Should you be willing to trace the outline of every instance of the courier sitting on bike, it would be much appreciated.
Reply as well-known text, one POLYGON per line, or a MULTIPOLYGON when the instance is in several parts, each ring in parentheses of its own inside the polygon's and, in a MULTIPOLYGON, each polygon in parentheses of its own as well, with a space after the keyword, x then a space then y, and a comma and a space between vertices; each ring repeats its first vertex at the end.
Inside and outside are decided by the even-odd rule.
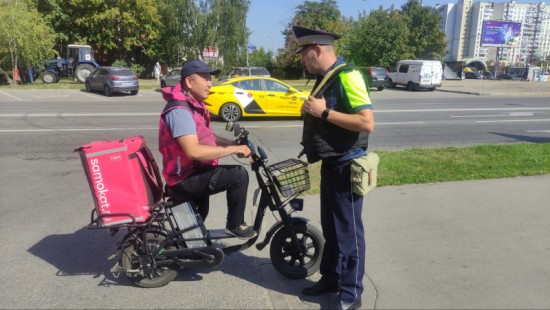
POLYGON ((241 154, 245 157, 251 156, 251 149, 245 145, 239 145, 234 141, 215 135, 210 126, 210 116, 203 101, 208 98, 211 85, 212 75, 216 75, 221 72, 210 68, 200 60, 191 60, 184 64, 181 71, 181 82, 172 89, 168 87, 162 89, 162 94, 167 103, 160 117, 159 128, 159 149, 163 157, 163 175, 169 188, 176 193, 193 199, 203 220, 205 220, 209 210, 209 196, 226 190, 228 210, 226 225, 226 232, 234 235, 242 239, 249 239, 256 236, 256 232, 244 222, 244 216, 249 180, 247 171, 241 165, 218 165, 218 159, 234 154, 241 154))

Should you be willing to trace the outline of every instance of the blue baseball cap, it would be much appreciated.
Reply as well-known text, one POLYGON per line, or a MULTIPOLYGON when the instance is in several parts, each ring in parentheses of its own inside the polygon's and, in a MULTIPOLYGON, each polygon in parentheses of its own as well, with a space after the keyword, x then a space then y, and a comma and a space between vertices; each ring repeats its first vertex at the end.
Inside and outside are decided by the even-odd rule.
POLYGON ((203 62, 199 60, 193 60, 186 62, 182 67, 181 74, 181 78, 182 80, 187 77, 193 74, 198 73, 209 73, 213 75, 217 75, 222 71, 214 69, 213 69, 209 67, 203 62))

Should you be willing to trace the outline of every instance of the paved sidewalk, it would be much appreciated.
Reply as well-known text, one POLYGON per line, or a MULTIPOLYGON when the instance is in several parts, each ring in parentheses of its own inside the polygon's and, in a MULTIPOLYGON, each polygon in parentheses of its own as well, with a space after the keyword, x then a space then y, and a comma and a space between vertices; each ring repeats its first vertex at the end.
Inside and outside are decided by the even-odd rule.
MULTIPOLYGON (((550 207, 550 175, 539 176, 415 185, 381 187, 372 191, 366 198, 363 219, 366 229, 367 255, 367 274, 364 278, 365 291, 363 298, 363 309, 505 309, 531 309, 550 308, 550 207)), ((330 302, 335 296, 308 297, 301 294, 301 289, 319 279, 318 273, 305 280, 289 280, 275 271, 269 259, 269 251, 265 249, 254 253, 262 263, 259 268, 262 281, 257 284, 266 288, 266 305, 273 309, 318 309, 330 302)), ((305 210, 296 215, 310 219, 319 229, 319 195, 305 196, 305 210)), ((227 303, 223 308, 238 308, 243 305, 227 303)), ((270 225, 264 225, 263 236, 270 225)))
POLYGON ((550 96, 550 82, 532 82, 516 80, 482 80, 467 79, 463 80, 444 80, 441 87, 436 89, 439 91, 470 94, 472 95, 491 96, 503 96, 507 97, 511 96, 516 97, 543 96, 550 96))

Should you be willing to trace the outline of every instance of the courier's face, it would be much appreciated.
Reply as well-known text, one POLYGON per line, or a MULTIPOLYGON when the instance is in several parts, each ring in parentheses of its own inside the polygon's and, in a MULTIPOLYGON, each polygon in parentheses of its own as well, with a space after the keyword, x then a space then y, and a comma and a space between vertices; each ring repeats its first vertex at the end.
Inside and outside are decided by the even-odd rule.
POLYGON ((211 86, 212 86, 212 78, 210 73, 195 73, 190 76, 186 77, 184 81, 188 91, 197 101, 201 102, 208 98, 211 86))

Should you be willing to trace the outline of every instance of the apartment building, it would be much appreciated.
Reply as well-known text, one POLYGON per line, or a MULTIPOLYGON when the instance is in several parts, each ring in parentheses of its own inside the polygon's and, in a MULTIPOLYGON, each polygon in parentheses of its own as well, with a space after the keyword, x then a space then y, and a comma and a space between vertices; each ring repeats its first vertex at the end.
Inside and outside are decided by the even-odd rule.
POLYGON ((439 6, 435 9, 441 17, 440 29, 446 33, 449 53, 445 56, 445 60, 454 60, 458 61, 471 58, 489 62, 495 61, 497 56, 497 48, 481 46, 481 39, 484 20, 491 20, 517 22, 521 23, 521 45, 517 47, 498 48, 499 59, 507 64, 520 66, 521 65, 538 63, 550 57, 550 7, 541 2, 537 4, 527 3, 519 3, 512 1, 499 3, 479 1, 474 3, 470 0, 460 0, 455 4, 447 4, 439 6))

